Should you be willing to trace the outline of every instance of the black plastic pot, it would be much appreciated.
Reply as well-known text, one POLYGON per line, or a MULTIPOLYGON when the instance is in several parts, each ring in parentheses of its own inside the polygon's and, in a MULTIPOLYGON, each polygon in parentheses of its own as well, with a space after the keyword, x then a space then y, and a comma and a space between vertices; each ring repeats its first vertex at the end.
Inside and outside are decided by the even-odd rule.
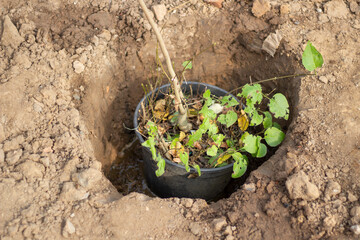
MULTIPOLYGON (((156 162, 152 158, 150 150, 146 147, 142 147, 144 162, 144 172, 147 183, 149 187, 154 193, 160 197, 176 197, 201 198, 209 201, 217 198, 222 192, 231 179, 233 164, 230 164, 223 167, 215 168, 201 168, 201 175, 194 178, 188 176, 197 172, 195 169, 191 168, 190 172, 186 172, 185 167, 181 165, 165 159, 166 163, 165 172, 162 176, 158 177, 154 174, 157 168, 156 162)), ((198 93, 202 93, 207 89, 209 89, 213 95, 220 96, 230 95, 236 99, 234 96, 222 89, 208 84, 195 82, 187 82, 182 85, 182 89, 184 93, 190 92, 190 85, 194 94, 198 93)), ((144 102, 145 107, 148 103, 147 100, 152 93, 150 93, 142 99, 135 110, 134 121, 135 128, 137 128, 139 120, 141 120, 141 102, 144 102)), ((170 87, 170 83, 163 86, 154 90, 154 91, 158 93, 158 100, 165 96, 163 93, 167 93, 170 87)), ((141 144, 146 140, 137 132, 135 133, 141 144)))

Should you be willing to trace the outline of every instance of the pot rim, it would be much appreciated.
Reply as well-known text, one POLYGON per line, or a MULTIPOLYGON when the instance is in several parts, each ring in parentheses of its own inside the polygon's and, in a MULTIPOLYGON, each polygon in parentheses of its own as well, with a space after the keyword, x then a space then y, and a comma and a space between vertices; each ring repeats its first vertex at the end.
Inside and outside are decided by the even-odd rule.
MULTIPOLYGON (((141 107, 141 103, 146 99, 154 92, 156 92, 163 88, 167 88, 171 86, 170 82, 157 88, 147 94, 147 95, 142 98, 136 108, 133 120, 134 127, 136 136, 139 140, 141 144, 145 141, 141 134, 137 131, 138 125, 138 123, 139 111, 141 107)), ((223 89, 213 85, 205 83, 199 82, 186 81, 181 85, 204 85, 207 87, 211 86, 210 87, 217 90, 225 92, 230 96, 238 100, 235 96, 223 89)), ((201 173, 202 172, 210 172, 228 170, 226 169, 233 168, 233 161, 232 163, 222 167, 214 168, 200 168, 201 173)), ((165 161, 167 165, 168 164, 181 168, 185 170, 185 166, 173 162, 169 160, 165 157, 161 156, 165 161)), ((197 172, 197 170, 190 166, 190 171, 189 173, 197 172)), ((149 148, 144 147, 149 151, 150 152, 149 148)))

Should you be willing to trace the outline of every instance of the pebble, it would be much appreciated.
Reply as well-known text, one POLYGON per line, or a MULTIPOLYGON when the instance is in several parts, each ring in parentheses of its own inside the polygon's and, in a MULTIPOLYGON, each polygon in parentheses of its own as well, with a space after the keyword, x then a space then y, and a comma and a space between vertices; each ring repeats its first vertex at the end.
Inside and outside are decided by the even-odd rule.
POLYGON ((231 223, 234 224, 237 222, 239 216, 240 215, 234 212, 228 212, 227 215, 231 223))
POLYGON ((226 219, 225 217, 221 217, 221 218, 214 219, 212 222, 213 227, 215 232, 217 232, 221 231, 222 228, 227 224, 226 219))
POLYGON ((328 83, 328 81, 327 77, 324 76, 320 76, 319 79, 320 81, 326 84, 328 83))
POLYGON ((41 178, 43 177, 43 173, 45 170, 44 166, 41 164, 28 160, 18 166, 17 167, 17 168, 23 175, 25 177, 28 179, 37 178, 41 178))
POLYGON ((232 233, 231 226, 227 226, 224 231, 224 234, 227 235, 232 235, 232 233))
POLYGON ((317 186, 309 181, 309 177, 302 171, 292 175, 287 179, 285 184, 288 191, 291 199, 301 199, 310 201, 319 198, 320 194, 320 192, 317 186))
POLYGON ((350 202, 354 202, 358 200, 358 199, 355 195, 350 192, 348 192, 348 199, 350 202))
POLYGON ((352 232, 356 235, 360 235, 360 225, 352 225, 354 226, 350 226, 352 227, 350 228, 352 232))
POLYGON ((98 35, 99 38, 104 39, 107 41, 110 41, 111 39, 111 35, 110 31, 109 31, 105 29, 104 29, 101 34, 98 35))
POLYGON ((4 144, 3 148, 4 152, 7 152, 13 150, 19 149, 21 144, 25 141, 25 139, 23 135, 19 135, 9 140, 5 141, 4 144))
POLYGON ((336 195, 340 193, 341 192, 341 188, 340 184, 334 181, 329 181, 327 184, 325 192, 325 196, 327 197, 331 197, 336 195))
POLYGON ((250 184, 245 184, 243 185, 243 189, 251 192, 255 192, 256 190, 256 185, 253 183, 248 183, 250 184))
POLYGON ((76 189, 74 183, 72 182, 65 182, 62 188, 61 194, 60 195, 60 199, 64 201, 73 201, 82 200, 88 198, 89 194, 90 193, 87 193, 85 189, 76 189))
POLYGON ((6 159, 5 157, 6 162, 10 165, 12 165, 16 164, 18 160, 19 160, 22 155, 23 151, 22 149, 17 149, 19 150, 15 150, 8 152, 6 155, 6 159))
POLYGON ((267 0, 255 0, 253 3, 252 12, 256 18, 257 16, 258 18, 262 16, 267 12, 269 11, 271 7, 269 1, 267 0))
POLYGON ((323 223, 325 228, 331 229, 336 226, 337 223, 336 218, 336 217, 332 215, 333 216, 328 216, 324 219, 323 223))
POLYGON ((225 0, 205 0, 203 1, 214 6, 218 8, 221 8, 222 6, 222 2, 225 0))
POLYGON ((187 208, 191 208, 193 204, 193 200, 191 199, 184 199, 183 205, 187 208))
POLYGON ((189 228, 192 233, 197 236, 198 235, 200 235, 202 230, 201 226, 196 222, 192 222, 191 224, 190 222, 189 228))
POLYGON ((360 220, 360 206, 357 206, 353 207, 350 211, 350 215, 356 220, 360 220))
POLYGON ((355 14, 359 13, 360 12, 360 8, 358 3, 354 0, 355 1, 351 1, 349 5, 350 9, 351 12, 355 14))
POLYGON ((347 6, 342 0, 333 0, 328 2, 324 5, 325 13, 331 18, 346 18, 349 13, 347 6))
POLYGON ((43 109, 40 103, 36 102, 33 104, 33 110, 38 113, 42 112, 43 109))
POLYGON ((167 13, 167 10, 165 5, 163 4, 160 4, 152 6, 152 9, 154 13, 156 18, 158 21, 162 21, 167 13))
POLYGON ((76 230, 74 226, 70 221, 70 220, 67 219, 65 222, 62 232, 62 234, 65 238, 70 237, 68 236, 72 234, 75 233, 76 230))
POLYGON ((290 8, 289 4, 283 4, 285 5, 281 5, 280 8, 280 14, 282 15, 286 15, 290 13, 290 8))
POLYGON ((79 74, 83 72, 85 68, 85 66, 79 61, 77 60, 73 62, 73 66, 75 73, 78 73, 79 74))
POLYGON ((274 32, 276 33, 270 33, 264 41, 262 45, 262 50, 266 51, 269 54, 273 57, 274 57, 275 53, 279 46, 282 39, 282 36, 280 32, 278 31, 274 32))
POLYGON ((102 173, 98 170, 93 168, 90 168, 78 173, 73 174, 72 179, 72 180, 76 182, 81 186, 89 189, 93 187, 101 178, 102 177, 102 173))
POLYGON ((4 18, 2 25, 1 45, 7 47, 9 46, 15 49, 24 41, 24 38, 20 36, 20 35, 16 27, 12 22, 8 15, 7 14, 4 18))

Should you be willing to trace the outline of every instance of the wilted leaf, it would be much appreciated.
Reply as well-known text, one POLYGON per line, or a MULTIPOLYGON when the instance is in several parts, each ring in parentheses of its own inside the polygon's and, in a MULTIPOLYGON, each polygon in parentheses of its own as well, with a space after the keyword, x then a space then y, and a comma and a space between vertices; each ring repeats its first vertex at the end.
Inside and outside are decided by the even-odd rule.
POLYGON ((203 149, 199 142, 197 140, 194 144, 194 148, 195 147, 200 150, 203 149))
POLYGON ((198 111, 194 109, 188 109, 188 117, 190 118, 198 116, 198 111))
POLYGON ((215 167, 219 165, 228 160, 231 156, 231 154, 225 154, 218 159, 216 164, 215 167))
POLYGON ((173 158, 173 162, 180 163, 181 162, 180 158, 173 158))
POLYGON ((155 105, 154 109, 160 111, 164 112, 165 110, 166 100, 164 99, 159 99, 161 100, 157 100, 155 103, 155 105))
POLYGON ((289 106, 288 102, 286 98, 283 94, 279 93, 277 93, 271 98, 269 104, 268 103, 269 109, 272 113, 273 113, 275 118, 279 118, 281 117, 285 119, 286 120, 288 120, 289 114, 289 106))
POLYGON ((179 139, 180 143, 186 136, 186 134, 182 131, 180 131, 179 139))
POLYGON ((322 66, 323 64, 323 58, 322 56, 312 44, 310 41, 308 41, 305 49, 302 56, 302 63, 305 68, 309 71, 312 71, 322 66))
POLYGON ((169 111, 165 111, 155 110, 153 112, 153 116, 157 119, 162 120, 166 120, 168 115, 169 115, 169 111))
POLYGON ((247 131, 245 130, 247 129, 249 125, 249 121, 245 112, 243 111, 245 110, 241 110, 240 115, 238 118, 238 124, 239 128, 243 131, 247 131))
POLYGON ((268 145, 272 147, 278 146, 283 140, 285 138, 285 134, 282 131, 275 127, 271 127, 266 130, 264 134, 264 138, 268 145))

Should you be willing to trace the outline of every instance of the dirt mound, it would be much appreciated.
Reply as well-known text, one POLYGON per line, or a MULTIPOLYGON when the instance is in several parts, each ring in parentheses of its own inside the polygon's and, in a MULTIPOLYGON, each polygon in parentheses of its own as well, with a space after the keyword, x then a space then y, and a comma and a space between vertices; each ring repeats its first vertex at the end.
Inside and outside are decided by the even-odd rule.
POLYGON ((360 117, 359 68, 359 2, 338 0, 289 2, 271 1, 240 2, 224 1, 221 9, 199 1, 153 1, 152 4, 164 4, 167 12, 160 24, 175 66, 201 52, 193 61, 193 70, 186 75, 186 79, 210 83, 230 91, 245 83, 283 75, 303 72, 299 63, 304 45, 309 39, 323 55, 326 64, 313 76, 267 82, 265 89, 278 89, 290 99, 292 116, 285 141, 272 157, 251 173, 243 186, 236 184, 232 195, 213 204, 200 199, 162 199, 132 192, 145 188, 137 170, 126 170, 121 181, 114 185, 124 189, 121 195, 107 178, 111 166, 138 158, 128 148, 136 148, 136 144, 127 145, 133 141, 132 120, 135 107, 142 96, 141 83, 145 84, 155 68, 154 64, 156 40, 135 1, 53 1, 49 3, 37 0, 25 2, 4 0, 0 13, 0 148, 0 239, 47 239, 51 238, 118 239, 316 239, 357 239, 360 227, 359 209, 360 183, 360 131, 357 127, 360 117), (265 46, 272 48, 264 51, 263 43, 270 40, 265 46), (130 187, 137 180, 138 187, 130 187))

